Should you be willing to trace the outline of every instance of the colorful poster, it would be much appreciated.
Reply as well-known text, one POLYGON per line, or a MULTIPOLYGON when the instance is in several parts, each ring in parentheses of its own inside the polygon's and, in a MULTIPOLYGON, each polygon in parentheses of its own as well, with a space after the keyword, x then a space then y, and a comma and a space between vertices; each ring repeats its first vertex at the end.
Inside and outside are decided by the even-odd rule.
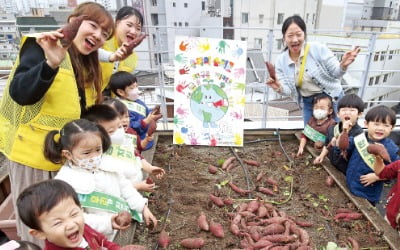
POLYGON ((222 146, 243 146, 244 110, 245 101, 246 57, 246 41, 216 39, 212 38, 177 36, 175 42, 175 56, 174 60, 175 66, 174 103, 174 131, 173 140, 175 144, 222 146))

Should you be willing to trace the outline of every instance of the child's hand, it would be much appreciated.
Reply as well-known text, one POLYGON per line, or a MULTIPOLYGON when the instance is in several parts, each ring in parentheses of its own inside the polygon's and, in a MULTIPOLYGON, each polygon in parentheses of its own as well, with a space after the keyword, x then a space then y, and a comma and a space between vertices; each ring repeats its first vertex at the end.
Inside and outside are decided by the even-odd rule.
POLYGON ((165 173, 165 170, 162 168, 156 166, 152 166, 150 170, 152 175, 154 175, 157 179, 161 179, 165 173))
POLYGON ((118 216, 118 214, 114 214, 113 216, 112 214, 111 220, 111 224, 113 229, 118 230, 124 230, 130 227, 130 224, 124 226, 120 226, 117 222, 117 220, 116 220, 118 216))
POLYGON ((299 147, 298 151, 296 155, 296 157, 300 157, 303 153, 304 149, 303 147, 299 147))
POLYGON ((330 143, 331 146, 333 147, 337 147, 337 138, 335 137, 333 137, 330 143))
POLYGON ((378 176, 374 173, 370 173, 365 175, 360 176, 360 179, 361 185, 362 183, 365 187, 368 186, 377 181, 380 180, 378 176))
POLYGON ((318 165, 316 164, 321 164, 323 161, 324 157, 320 156, 318 156, 314 159, 313 164, 318 165))
POLYGON ((348 131, 346 132, 350 131, 353 125, 351 121, 352 120, 346 120, 343 122, 342 129, 348 131))
POLYGON ((154 192, 155 184, 156 183, 152 183, 150 184, 146 183, 145 179, 144 181, 137 183, 134 185, 135 189, 139 190, 137 191, 150 192, 154 192))
POLYGON ((151 212, 147 206, 148 205, 146 205, 143 210, 143 216, 147 226, 150 226, 152 224, 154 225, 151 227, 155 228, 157 225, 157 220, 156 218, 151 212))

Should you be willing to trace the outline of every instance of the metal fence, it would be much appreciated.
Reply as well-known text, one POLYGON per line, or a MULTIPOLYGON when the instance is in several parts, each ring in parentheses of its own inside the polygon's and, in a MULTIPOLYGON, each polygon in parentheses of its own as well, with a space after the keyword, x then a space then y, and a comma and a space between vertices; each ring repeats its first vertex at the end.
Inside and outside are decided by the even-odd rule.
MULTIPOLYGON (((282 37, 279 30, 259 27, 202 27, 146 26, 145 29, 149 36, 148 44, 153 43, 144 50, 142 46, 137 49, 139 56, 138 68, 143 76, 143 71, 156 76, 153 84, 140 84, 140 88, 144 90, 147 95, 146 103, 150 106, 157 104, 161 104, 164 117, 162 121, 163 129, 171 129, 173 125, 173 116, 167 114, 173 109, 173 99, 167 98, 166 93, 174 90, 171 68, 164 66, 173 64, 174 53, 173 48, 174 35, 184 35, 186 31, 196 31, 199 35, 202 29, 213 30, 219 30, 221 34, 226 30, 236 31, 240 30, 263 33, 261 47, 248 51, 248 56, 262 56, 262 63, 252 63, 246 70, 248 74, 254 74, 255 78, 250 81, 246 82, 246 101, 245 108, 249 114, 245 114, 246 128, 291 127, 297 128, 302 126, 301 111, 294 115, 272 114, 271 109, 290 104, 295 105, 295 100, 280 99, 264 82, 268 75, 263 60, 272 61, 281 51, 279 41, 282 37)), ((377 50, 377 41, 383 36, 394 38, 394 43, 400 44, 400 38, 394 33, 331 30, 310 30, 308 34, 308 40, 319 40, 323 37, 334 36, 341 39, 346 38, 350 40, 364 39, 363 47, 357 59, 361 61, 355 66, 349 66, 348 74, 357 76, 354 81, 343 86, 346 92, 352 92, 357 94, 365 100, 366 109, 377 104, 383 104, 391 106, 400 106, 400 98, 383 98, 379 100, 373 100, 369 98, 365 98, 367 93, 379 91, 386 89, 390 96, 397 92, 400 97, 400 67, 374 67, 376 57, 378 52, 378 58, 390 59, 400 65, 400 45, 392 50, 388 46, 386 51, 377 50), (375 75, 380 80, 379 74, 388 74, 392 79, 391 84, 383 82, 376 84, 371 82, 371 77, 375 75)), ((334 53, 340 58, 352 42, 341 43, 341 48, 333 48, 334 53)), ((7 74, 3 69, 0 73, 7 74)))

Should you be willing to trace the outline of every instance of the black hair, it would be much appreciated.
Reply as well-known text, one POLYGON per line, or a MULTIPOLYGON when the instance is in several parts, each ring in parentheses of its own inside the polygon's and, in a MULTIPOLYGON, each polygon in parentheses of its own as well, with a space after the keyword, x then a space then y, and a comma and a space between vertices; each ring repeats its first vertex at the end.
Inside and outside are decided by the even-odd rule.
POLYGON ((365 116, 365 120, 367 123, 370 122, 380 122, 384 123, 387 121, 394 127, 396 123, 396 115, 394 111, 388 107, 384 105, 379 105, 372 108, 367 112, 365 116))
POLYGON ((117 96, 121 96, 117 93, 118 88, 125 91, 126 87, 130 86, 131 85, 136 82, 137 82, 137 78, 135 76, 128 72, 124 71, 120 71, 115 73, 111 76, 109 83, 109 87, 112 92, 117 96))
POLYGON ((102 144, 102 148, 103 152, 107 151, 111 144, 110 138, 108 134, 103 127, 97 124, 85 119, 79 119, 70 122, 64 125, 64 126, 60 131, 56 130, 50 131, 46 136, 44 144, 44 154, 45 158, 56 164, 62 163, 64 159, 62 155, 62 150, 66 149, 71 150, 76 144, 82 140, 82 136, 84 133, 91 132, 97 133, 101 138, 102 144), (56 138, 57 135, 60 138, 56 138))
MULTIPOLYGON (((293 23, 297 24, 304 33, 304 36, 306 40, 307 34, 306 25, 303 19, 298 15, 294 15, 285 19, 284 23, 282 25, 282 33, 283 37, 282 39, 284 42, 284 37, 290 25, 293 23)), ((288 48, 289 47, 285 46, 284 50, 287 50, 288 48)))
POLYGON ((332 111, 332 113, 330 115, 328 114, 329 117, 333 118, 337 117, 336 116, 335 112, 333 108, 332 97, 324 93, 320 93, 320 94, 315 95, 312 101, 312 105, 314 106, 316 104, 321 100, 326 99, 329 101, 328 106, 332 111))
POLYGON ((82 117, 97 124, 101 122, 107 122, 112 121, 119 118, 119 116, 116 110, 110 106, 105 104, 97 104, 91 106, 85 111, 83 112, 82 117))
POLYGON ((46 212, 48 212, 56 206, 63 200, 68 198, 72 198, 75 204, 80 207, 81 206, 79 201, 78 196, 73 187, 64 181, 55 179, 51 179, 34 184, 28 187, 21 192, 18 197, 16 203, 18 211, 18 214, 23 223, 32 229, 41 230, 41 225, 39 220, 39 216, 46 212))
POLYGON ((144 21, 143 16, 140 11, 132 7, 128 6, 123 6, 125 7, 120 8, 116 15, 115 21, 117 22, 124 19, 129 17, 132 16, 132 15, 137 17, 142 28, 144 24, 144 21))
POLYGON ((362 113, 364 110, 364 103, 363 101, 358 95, 354 94, 349 94, 344 96, 340 99, 339 100, 337 109, 339 110, 342 108, 356 108, 358 111, 358 113, 362 113))
POLYGON ((115 98, 105 98, 105 101, 104 99, 103 104, 110 106, 116 110, 119 115, 119 116, 123 116, 128 112, 128 108, 127 107, 124 103, 119 100, 115 98))

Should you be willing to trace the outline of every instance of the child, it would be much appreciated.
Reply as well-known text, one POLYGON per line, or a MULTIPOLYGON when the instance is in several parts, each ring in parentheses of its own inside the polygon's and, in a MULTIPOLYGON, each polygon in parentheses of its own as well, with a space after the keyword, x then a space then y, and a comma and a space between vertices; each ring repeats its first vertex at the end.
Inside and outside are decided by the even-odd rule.
POLYGON ((29 233, 38 239, 45 240, 45 250, 56 249, 86 249, 88 246, 91 249, 99 249, 102 245, 108 249, 119 249, 118 245, 107 240, 104 235, 100 234, 84 223, 84 218, 80 203, 77 194, 71 186, 65 182, 60 180, 48 180, 31 185, 18 196, 17 203, 18 212, 22 221, 30 228, 29 233))
POLYGON ((399 180, 400 176, 400 160, 391 163, 385 166, 383 159, 379 156, 375 155, 376 158, 374 168, 376 174, 380 178, 384 180, 389 179, 393 179, 397 178, 397 183, 393 186, 388 195, 386 210, 386 218, 389 222, 392 227, 399 231, 400 231, 400 184, 399 180))
POLYGON ((333 109, 331 97, 324 94, 320 94, 315 96, 313 100, 313 115, 307 123, 303 131, 300 141, 299 148, 297 153, 297 157, 303 154, 304 148, 306 144, 308 139, 313 140, 315 148, 320 149, 323 147, 323 143, 326 139, 326 135, 328 131, 328 127, 335 124, 333 109))
MULTIPOLYGON (((118 173, 113 166, 109 166, 101 164, 102 153, 108 149, 110 145, 110 139, 106 131, 102 127, 84 119, 80 119, 68 123, 59 131, 55 130, 48 133, 45 140, 45 145, 44 154, 47 159, 58 164, 66 160, 55 178, 63 180, 70 184, 79 195, 84 209, 85 222, 97 231, 104 234, 108 239, 112 239, 115 233, 114 229, 124 229, 130 226, 119 226, 116 220, 116 214, 123 210, 132 210, 137 212, 132 215, 142 214, 148 226, 152 222, 154 226, 158 223, 155 218, 147 206, 147 199, 143 198, 124 176, 118 173)), ((135 217, 138 220, 142 219, 135 217)))
MULTIPOLYGON (((139 91, 136 77, 129 73, 125 71, 121 71, 112 75, 109 84, 111 91, 126 104, 129 110, 130 123, 130 127, 134 129, 142 140, 146 137, 149 127, 154 125, 158 119, 162 118, 162 114, 158 114, 158 110, 150 111, 144 102, 139 99, 139 91)), ((150 141, 144 149, 146 150, 150 149, 153 145, 153 141, 150 141)))
POLYGON ((132 136, 124 133, 118 114, 114 109, 107 105, 101 104, 90 106, 88 109, 83 115, 83 117, 100 125, 107 131, 110 136, 112 143, 110 150, 106 152, 103 159, 103 163, 112 166, 117 166, 119 170, 125 175, 125 177, 131 181, 136 189, 142 191, 150 192, 154 191, 155 183, 146 183, 143 177, 142 169, 147 173, 154 175, 158 179, 162 177, 165 173, 164 169, 156 166, 153 166, 140 156, 135 155, 134 143, 132 143, 132 136), (119 155, 115 153, 119 151, 119 155))
POLYGON ((341 153, 333 149, 332 145, 335 146, 337 138, 342 131, 343 124, 347 122, 350 129, 348 134, 353 137, 363 132, 362 128, 357 123, 358 119, 362 114, 364 110, 364 104, 361 98, 354 94, 349 94, 340 99, 338 103, 338 116, 340 120, 338 124, 328 127, 328 133, 326 138, 325 145, 322 151, 318 157, 314 160, 314 164, 320 164, 327 155, 332 165, 344 174, 346 174, 346 171, 350 155, 347 155, 346 160, 341 153))
MULTIPOLYGON (((399 159, 398 153, 399 149, 395 143, 390 139, 388 137, 396 122, 396 117, 394 112, 389 108, 382 105, 374 107, 368 111, 365 117, 365 126, 367 129, 367 133, 362 133, 354 137, 349 137, 348 141, 349 145, 347 151, 350 156, 346 174, 346 182, 352 194, 367 199, 371 204, 375 205, 379 200, 382 190, 383 184, 379 177, 374 174, 374 157, 365 150, 370 143, 379 143, 386 147, 392 161, 399 159)), ((339 137, 337 144, 341 144, 347 141, 344 132, 342 132, 339 137)), ((350 130, 350 122, 343 122, 343 131, 350 130)), ((336 146, 334 150, 339 150, 336 146)))
POLYGON ((119 100, 115 98, 106 98, 103 102, 103 104, 110 106, 116 110, 119 116, 122 125, 125 131, 125 133, 130 134, 132 135, 134 142, 134 146, 136 143, 136 149, 138 152, 139 155, 147 145, 149 142, 153 140, 153 136, 151 136, 147 135, 142 141, 140 138, 137 134, 135 130, 130 127, 129 111, 126 105, 119 100))

